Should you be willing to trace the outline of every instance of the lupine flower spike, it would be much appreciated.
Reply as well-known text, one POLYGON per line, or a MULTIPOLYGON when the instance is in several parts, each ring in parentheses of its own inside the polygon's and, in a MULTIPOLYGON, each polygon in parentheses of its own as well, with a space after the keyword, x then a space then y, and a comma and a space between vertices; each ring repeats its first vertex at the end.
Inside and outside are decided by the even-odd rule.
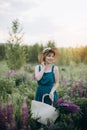
POLYGON ((26 99, 23 100, 22 109, 22 130, 28 130, 28 107, 26 101, 26 99))

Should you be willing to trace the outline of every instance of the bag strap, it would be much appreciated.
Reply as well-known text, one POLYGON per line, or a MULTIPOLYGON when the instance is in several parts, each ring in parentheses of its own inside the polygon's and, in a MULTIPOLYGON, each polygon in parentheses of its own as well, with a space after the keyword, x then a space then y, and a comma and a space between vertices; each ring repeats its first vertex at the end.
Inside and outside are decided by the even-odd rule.
MULTIPOLYGON (((42 102, 44 103, 44 98, 47 96, 49 96, 49 94, 44 94, 42 98, 42 102)), ((53 100, 51 98, 52 102, 52 107, 53 105, 53 100)))

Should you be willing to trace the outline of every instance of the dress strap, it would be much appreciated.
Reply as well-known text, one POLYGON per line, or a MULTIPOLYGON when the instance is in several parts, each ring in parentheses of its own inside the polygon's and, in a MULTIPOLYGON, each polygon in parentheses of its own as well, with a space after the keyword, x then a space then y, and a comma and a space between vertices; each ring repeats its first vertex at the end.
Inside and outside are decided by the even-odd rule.
POLYGON ((41 66, 39 64, 39 71, 41 71, 41 66))
POLYGON ((52 72, 54 72, 54 64, 52 67, 52 72))

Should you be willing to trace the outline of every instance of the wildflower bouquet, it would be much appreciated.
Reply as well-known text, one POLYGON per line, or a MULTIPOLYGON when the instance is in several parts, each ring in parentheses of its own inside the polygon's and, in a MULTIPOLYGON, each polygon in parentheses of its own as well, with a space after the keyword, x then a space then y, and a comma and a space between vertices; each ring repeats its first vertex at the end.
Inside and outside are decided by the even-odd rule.
POLYGON ((79 114, 80 112, 80 107, 72 102, 67 101, 65 98, 61 98, 57 100, 55 104, 56 108, 57 108, 61 111, 62 110, 67 112, 68 113, 75 113, 79 114))

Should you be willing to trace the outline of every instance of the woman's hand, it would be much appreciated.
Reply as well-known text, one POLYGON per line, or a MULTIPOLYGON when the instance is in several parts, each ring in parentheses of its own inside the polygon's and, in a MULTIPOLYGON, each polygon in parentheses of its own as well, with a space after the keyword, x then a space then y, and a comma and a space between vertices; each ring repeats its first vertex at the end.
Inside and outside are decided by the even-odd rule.
POLYGON ((52 101, 54 100, 54 95, 51 91, 49 95, 49 96, 52 101))
POLYGON ((46 66, 44 62, 41 63, 43 70, 45 70, 46 66))

